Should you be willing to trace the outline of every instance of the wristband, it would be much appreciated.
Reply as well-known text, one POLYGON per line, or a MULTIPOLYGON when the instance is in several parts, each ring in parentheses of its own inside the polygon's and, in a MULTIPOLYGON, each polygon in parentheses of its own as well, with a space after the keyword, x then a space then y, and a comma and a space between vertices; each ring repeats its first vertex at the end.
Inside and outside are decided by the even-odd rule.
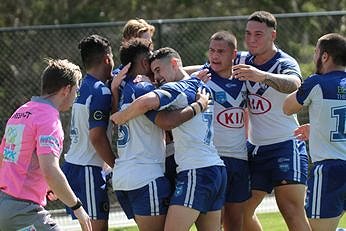
POLYGON ((196 115, 196 111, 195 108, 191 105, 187 105, 192 108, 193 114, 194 117, 196 115))
POLYGON ((203 106, 201 102, 197 101, 198 106, 199 105, 201 112, 203 112, 204 111, 203 106))
POLYGON ((82 208, 82 203, 78 197, 77 199, 77 203, 73 206, 69 208, 73 211, 74 211, 80 208, 81 206, 82 208))

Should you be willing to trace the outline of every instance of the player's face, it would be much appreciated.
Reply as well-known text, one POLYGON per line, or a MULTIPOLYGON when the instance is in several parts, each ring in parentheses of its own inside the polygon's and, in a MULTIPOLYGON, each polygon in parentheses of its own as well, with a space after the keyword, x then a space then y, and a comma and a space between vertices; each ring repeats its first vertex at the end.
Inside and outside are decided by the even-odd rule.
POLYGON ((112 73, 112 71, 114 67, 114 61, 112 52, 106 55, 106 59, 105 64, 106 62, 106 68, 105 66, 106 70, 105 71, 107 74, 106 78, 107 80, 111 80, 113 78, 112 73))
POLYGON ((170 61, 166 59, 155 59, 151 64, 151 69, 154 74, 154 78, 157 83, 162 84, 166 82, 170 82, 175 81, 174 74, 174 70, 170 61))
POLYGON ((229 76, 231 73, 232 64, 234 57, 234 50, 230 48, 227 42, 223 40, 211 40, 208 51, 208 58, 211 68, 217 73, 221 76, 229 76))
POLYGON ((71 107, 77 95, 78 87, 78 85, 75 85, 73 86, 70 85, 66 87, 67 89, 67 93, 64 99, 60 110, 64 112, 64 111, 68 111, 71 107))
POLYGON ((264 23, 262 23, 255 21, 248 21, 247 23, 245 35, 245 42, 247 47, 249 51, 252 55, 257 56, 262 55, 271 50, 272 47, 275 39, 276 33, 274 29, 269 27, 264 23))
POLYGON ((150 43, 150 50, 153 50, 154 48, 152 40, 152 34, 148 31, 144 32, 142 32, 139 36, 140 38, 148 40, 150 43))

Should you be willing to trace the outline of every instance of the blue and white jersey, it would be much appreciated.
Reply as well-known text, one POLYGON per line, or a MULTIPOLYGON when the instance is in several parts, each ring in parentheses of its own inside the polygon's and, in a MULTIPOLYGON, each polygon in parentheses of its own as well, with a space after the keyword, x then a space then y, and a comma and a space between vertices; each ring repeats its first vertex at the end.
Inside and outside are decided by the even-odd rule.
POLYGON ((211 75, 211 80, 206 83, 210 88, 212 92, 214 101, 214 110, 215 118, 213 123, 214 129, 214 144, 220 156, 230 157, 247 160, 246 133, 244 119, 244 110, 246 107, 246 87, 245 82, 235 79, 228 79, 221 77, 211 69, 209 63, 206 63, 203 68, 208 68, 209 72, 211 75))
MULTIPOLYGON (((246 86, 248 91, 248 95, 249 123, 249 141, 255 145, 267 145, 288 140, 293 138, 293 133, 299 124, 295 115, 288 116, 283 113, 282 106, 285 99, 288 94, 282 93, 263 83, 257 83, 249 81, 246 81, 246 86)), ((274 57, 264 64, 260 65, 254 64, 254 56, 247 52, 238 52, 235 64, 244 63, 255 67, 260 70, 265 71, 270 73, 281 74, 295 75, 301 78, 300 69, 296 60, 281 50, 278 50, 274 57)))
POLYGON ((99 156, 90 141, 89 136, 89 130, 96 127, 105 127, 108 132, 108 138, 111 139, 111 125, 109 122, 109 118, 111 111, 111 102, 112 98, 110 89, 101 81, 88 74, 84 78, 77 94, 77 97, 72 107, 72 111, 70 129, 70 134, 71 142, 69 150, 65 156, 65 160, 70 163, 83 166, 90 165, 102 167, 104 163, 103 159, 99 156))
MULTIPOLYGON (((213 143, 213 138, 214 134, 213 127, 213 122, 214 116, 213 109, 213 105, 209 105, 206 111, 198 114, 194 117, 172 130, 175 143, 175 159, 178 165, 177 172, 180 172, 185 170, 194 169, 216 165, 224 165, 217 152, 213 143)), ((184 108, 189 104, 195 102, 196 93, 199 88, 206 88, 210 93, 210 89, 199 79, 193 77, 188 79, 175 82, 170 82, 163 85, 154 91, 158 95, 160 102, 160 106, 158 110, 162 110, 167 109, 172 110, 184 108)))
POLYGON ((346 72, 342 71, 334 71, 321 75, 313 75, 304 81, 302 85, 297 92, 297 101, 301 104, 309 107, 310 131, 309 143, 310 155, 313 162, 329 159, 337 159, 346 160, 346 72))
MULTIPOLYGON (((131 190, 140 188, 159 177, 164 175, 165 146, 164 135, 164 131, 148 119, 147 115, 141 115, 118 127, 118 133, 117 148, 119 158, 116 159, 112 177, 113 187, 114 190, 131 190)), ((126 82, 121 95, 119 105, 123 111, 126 107, 137 98, 155 89, 153 84, 146 82, 133 83, 133 78, 127 76, 124 81, 126 82)), ((149 112, 146 114, 154 113, 158 113, 156 112, 149 112)))

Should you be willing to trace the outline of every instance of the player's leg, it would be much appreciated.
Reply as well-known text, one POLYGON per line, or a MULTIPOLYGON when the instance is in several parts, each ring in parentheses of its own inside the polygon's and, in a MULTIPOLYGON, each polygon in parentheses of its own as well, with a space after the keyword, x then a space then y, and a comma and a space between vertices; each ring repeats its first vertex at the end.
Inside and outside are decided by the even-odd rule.
POLYGON ((311 230, 308 223, 304 208, 304 204, 306 191, 306 186, 302 184, 290 184, 286 185, 276 186, 274 190, 275 191, 275 195, 278 207, 290 231, 291 230, 300 230, 305 231, 311 230))
POLYGON ((263 230, 261 224, 258 219, 255 213, 256 208, 257 208, 267 194, 267 192, 256 190, 252 190, 251 193, 252 195, 250 199, 245 202, 244 211, 244 222, 243 226, 244 230, 251 231, 261 231, 263 230))
MULTIPOLYGON (((102 176, 102 167, 90 166, 81 166, 65 162, 62 167, 62 169, 72 189, 76 195, 82 202, 86 212, 87 212, 91 219, 92 229, 96 231, 108 231, 109 205, 109 199, 108 197, 106 179, 102 176)), ((73 219, 77 219, 76 218, 72 210, 66 207, 66 211, 71 215, 73 219)))
POLYGON ((291 140, 277 144, 277 149, 273 150, 273 153, 276 153, 276 164, 273 171, 273 181, 275 186, 274 191, 278 207, 290 231, 291 230, 311 230, 307 218, 304 207, 306 191, 307 172, 308 164, 308 157, 306 151, 304 142, 296 140, 291 140))
POLYGON ((313 219, 309 219, 309 221, 312 231, 335 231, 338 225, 339 221, 342 216, 338 216, 340 217, 331 218, 313 219))
POLYGON ((168 211, 164 228, 165 231, 189 231, 191 227, 197 219, 200 213, 199 211, 192 208, 187 207, 179 205, 170 205, 168 211))
POLYGON ((250 181, 249 170, 247 161, 239 159, 228 157, 222 157, 223 160, 226 166, 227 172, 227 183, 228 181, 226 192, 226 202, 224 205, 222 216, 222 220, 224 231, 228 231, 230 230, 235 231, 239 231, 243 230, 243 226, 245 203, 251 196, 250 181))
POLYGON ((205 231, 216 230, 214 231, 222 230, 222 227, 220 222, 221 216, 221 210, 217 210, 219 211, 211 211, 204 214, 201 213, 195 223, 198 231, 205 231))

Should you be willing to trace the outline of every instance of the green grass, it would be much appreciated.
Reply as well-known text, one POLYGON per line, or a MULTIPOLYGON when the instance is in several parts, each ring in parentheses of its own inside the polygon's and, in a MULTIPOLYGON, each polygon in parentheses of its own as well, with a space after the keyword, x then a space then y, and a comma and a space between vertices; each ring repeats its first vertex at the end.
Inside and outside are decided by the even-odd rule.
MULTIPOLYGON (((271 231, 286 231, 288 230, 284 221, 280 213, 262 213, 257 215, 262 225, 264 231, 270 230, 271 231)), ((138 231, 137 227, 128 227, 124 228, 115 228, 109 230, 113 231, 138 231)), ((343 216, 339 223, 338 227, 341 227, 346 228, 346 216, 343 216)), ((196 231, 196 227, 192 227, 189 231, 196 231)))

